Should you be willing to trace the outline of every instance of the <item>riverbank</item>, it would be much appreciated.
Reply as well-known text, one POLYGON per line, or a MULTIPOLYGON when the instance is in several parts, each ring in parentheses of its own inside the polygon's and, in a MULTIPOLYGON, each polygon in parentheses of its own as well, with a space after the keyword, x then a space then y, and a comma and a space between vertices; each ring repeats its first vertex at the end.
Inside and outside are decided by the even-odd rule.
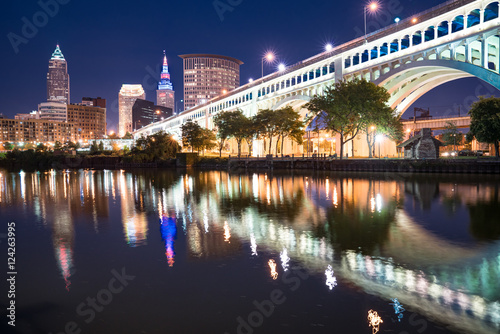
POLYGON ((326 158, 297 158, 286 157, 282 158, 268 158, 264 159, 248 158, 230 158, 229 163, 229 169, 278 169, 311 170, 346 171, 353 172, 394 172, 417 173, 463 173, 486 174, 500 174, 500 160, 492 158, 462 159, 444 159, 422 160, 394 159, 347 159, 343 160, 326 158))
POLYGON ((118 156, 56 155, 49 153, 24 153, 13 159, 0 158, 0 167, 9 170, 19 170, 30 171, 54 169, 58 170, 73 169, 109 169, 158 168, 197 168, 207 170, 311 170, 357 172, 391 172, 414 173, 460 173, 483 174, 500 174, 500 160, 492 157, 486 157, 462 159, 451 159, 445 158, 429 160, 391 159, 337 159, 326 157, 268 157, 264 158, 212 157, 201 157, 191 153, 180 153, 176 159, 137 163, 128 158, 118 156))

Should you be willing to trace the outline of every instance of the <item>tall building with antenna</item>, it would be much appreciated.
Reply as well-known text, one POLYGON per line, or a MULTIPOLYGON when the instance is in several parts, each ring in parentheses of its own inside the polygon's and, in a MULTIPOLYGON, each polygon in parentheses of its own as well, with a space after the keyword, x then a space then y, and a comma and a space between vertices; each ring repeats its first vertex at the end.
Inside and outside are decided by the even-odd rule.
POLYGON ((70 88, 69 75, 67 69, 67 63, 60 49, 59 45, 57 45, 55 50, 52 55, 49 61, 49 67, 47 75, 47 102, 58 102, 66 104, 66 105, 70 103, 70 88))
POLYGON ((160 80, 158 84, 157 95, 157 105, 166 107, 174 110, 175 100, 175 91, 173 90, 173 86, 170 80, 170 75, 169 73, 167 59, 165 53, 165 49, 163 52, 163 63, 161 75, 160 80))

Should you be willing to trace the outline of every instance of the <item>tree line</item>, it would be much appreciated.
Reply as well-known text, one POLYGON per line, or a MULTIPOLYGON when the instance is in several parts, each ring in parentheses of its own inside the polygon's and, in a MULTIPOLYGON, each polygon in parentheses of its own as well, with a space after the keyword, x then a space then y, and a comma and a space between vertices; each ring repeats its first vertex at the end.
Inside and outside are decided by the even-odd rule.
POLYGON ((270 109, 260 109, 256 115, 250 117, 246 115, 239 109, 232 111, 223 111, 214 116, 213 120, 215 128, 213 132, 203 128, 195 122, 189 121, 181 126, 183 145, 198 151, 217 147, 220 156, 228 140, 232 138, 236 141, 239 157, 242 143, 246 142, 249 148, 249 154, 252 154, 252 144, 255 139, 262 139, 264 143, 264 150, 271 155, 274 143, 276 153, 283 152, 284 141, 288 138, 292 143, 302 144, 305 131, 305 125, 314 120, 318 131, 323 131, 340 136, 340 157, 342 158, 344 145, 355 138, 359 133, 365 133, 369 151, 369 157, 373 156, 376 134, 383 134, 396 141, 402 140, 403 136, 402 126, 394 112, 387 104, 390 96, 385 89, 363 79, 356 79, 349 81, 341 81, 325 89, 324 94, 314 96, 305 106, 311 113, 302 121, 300 114, 290 106, 274 110, 270 109))

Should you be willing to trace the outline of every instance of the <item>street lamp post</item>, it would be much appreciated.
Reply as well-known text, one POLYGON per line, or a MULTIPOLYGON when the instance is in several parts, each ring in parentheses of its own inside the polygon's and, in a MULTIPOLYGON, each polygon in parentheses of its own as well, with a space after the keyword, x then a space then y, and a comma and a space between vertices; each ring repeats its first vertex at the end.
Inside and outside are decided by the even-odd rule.
POLYGON ((261 60, 261 77, 263 77, 263 68, 264 60, 265 60, 269 63, 273 61, 275 57, 275 56, 272 52, 268 52, 261 60))
POLYGON ((378 142, 379 150, 379 160, 381 157, 381 142, 383 138, 383 135, 382 134, 378 134, 377 136, 376 134, 376 141, 378 142))
POLYGON ((376 2, 373 2, 365 6, 364 7, 364 33, 365 45, 367 42, 367 24, 366 20, 367 14, 368 9, 373 12, 376 11, 378 6, 376 2))
POLYGON ((176 102, 175 107, 176 111, 175 109, 174 114, 177 114, 179 112, 178 108, 178 104, 179 102, 183 103, 184 102, 182 98, 181 100, 177 101, 176 102))

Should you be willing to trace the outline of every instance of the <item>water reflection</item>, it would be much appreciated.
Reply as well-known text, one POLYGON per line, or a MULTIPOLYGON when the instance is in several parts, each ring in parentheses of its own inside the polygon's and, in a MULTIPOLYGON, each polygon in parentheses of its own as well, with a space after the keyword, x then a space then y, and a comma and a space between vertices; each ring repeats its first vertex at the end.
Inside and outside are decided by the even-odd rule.
POLYGON ((177 234, 176 220, 175 217, 171 217, 163 216, 161 220, 160 229, 162 238, 165 244, 165 254, 167 258, 168 264, 171 268, 175 262, 174 260, 175 254, 174 248, 174 244, 177 234))
MULTIPOLYGON (((159 224, 168 265, 172 268, 176 262, 176 239, 185 236, 188 260, 214 259, 242 253, 256 258, 268 252, 280 257, 281 269, 272 258, 267 263, 268 274, 274 279, 289 268, 291 262, 298 262, 312 273, 325 277, 329 290, 344 281, 361 287, 364 291, 390 300, 397 297, 405 307, 470 333, 492 333, 500 328, 500 288, 497 281, 500 276, 500 228, 497 221, 499 203, 497 177, 465 176, 420 177, 395 175, 379 177, 371 175, 366 177, 346 174, 288 175, 258 174, 242 175, 223 172, 103 171, 51 171, 46 173, 0 174, 0 206, 26 207, 25 203, 29 203, 38 221, 52 229, 54 251, 65 286, 70 287, 74 261, 75 219, 89 224, 97 234, 103 227, 102 218, 109 216, 109 203, 119 204, 124 241, 131 247, 148 245, 149 223, 159 224)), ((160 238, 149 240, 155 244, 160 238)))

